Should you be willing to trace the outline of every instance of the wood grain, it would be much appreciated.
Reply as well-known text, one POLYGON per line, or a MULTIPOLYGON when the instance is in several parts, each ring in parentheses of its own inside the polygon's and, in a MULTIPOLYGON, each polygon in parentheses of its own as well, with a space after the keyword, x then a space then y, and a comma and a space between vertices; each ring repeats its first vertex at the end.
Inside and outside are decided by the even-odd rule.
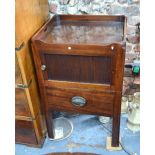
POLYGON ((54 109, 56 106, 58 110, 60 106, 62 110, 62 108, 65 110, 69 109, 72 111, 78 111, 79 113, 98 114, 98 115, 102 114, 111 116, 113 112, 113 105, 114 95, 109 93, 103 93, 105 94, 98 93, 94 93, 82 90, 83 89, 54 89, 46 88, 46 92, 47 96, 48 107, 51 107, 51 109, 54 109), (86 100, 86 105, 85 105, 81 107, 73 105, 71 99, 76 96, 79 96, 85 98, 86 100), (95 111, 94 110, 94 109, 99 109, 95 111))
POLYGON ((19 65, 17 56, 16 55, 15 53, 15 84, 23 84, 22 76, 21 73, 19 65))
POLYGON ((40 147, 42 146, 45 139, 45 131, 43 131, 41 123, 43 121, 40 121, 41 116, 40 114, 35 118, 37 119, 31 120, 16 120, 15 123, 15 137, 16 143, 21 143, 31 146, 40 147))
POLYGON ((17 143, 19 142, 31 144, 37 144, 36 134, 35 133, 34 129, 33 122, 29 121, 26 121, 16 120, 15 125, 16 128, 14 129, 16 130, 15 139, 17 143))
POLYGON ((111 61, 111 57, 103 57, 81 56, 61 55, 56 55, 46 54, 44 55, 46 64, 48 80, 70 81, 76 82, 93 83, 97 83, 110 84, 111 82, 112 70, 111 61))
POLYGON ((15 91, 15 95, 16 93, 15 98, 15 108, 16 106, 15 110, 15 114, 19 116, 24 116, 31 117, 30 108, 29 110, 28 102, 25 90, 24 89, 16 88, 15 91))
POLYGON ((40 97, 38 89, 32 56, 32 53, 30 44, 30 40, 32 36, 48 19, 48 0, 25 0, 27 1, 20 0, 16 0, 15 7, 15 16, 16 20, 15 31, 15 42, 16 58, 18 61, 18 65, 16 62, 16 67, 18 71, 16 71, 16 85, 21 84, 27 87, 22 89, 20 88, 16 88, 16 120, 17 124, 16 133, 17 134, 16 139, 16 143, 25 143, 31 145, 37 146, 41 146, 44 140, 44 137, 46 133, 46 128, 43 111, 41 111, 40 101, 40 97), (32 81, 31 83, 30 85, 30 81, 32 81))
POLYGON ((113 118, 113 123, 112 146, 119 146, 119 135, 120 115, 120 111, 122 88, 124 65, 125 49, 126 45, 124 40, 125 38, 126 17, 122 16, 118 16, 74 15, 56 15, 51 19, 33 36, 32 41, 33 55, 42 99, 45 104, 43 105, 45 110, 48 135, 51 139, 53 137, 52 114, 53 110, 74 112, 81 113, 85 113, 103 115, 109 116, 113 118), (72 105, 71 100, 75 96, 79 96, 83 97, 87 100, 87 104, 82 107, 76 107, 72 105), (98 29, 100 26, 108 31, 108 32, 99 33, 98 29), (78 36, 83 26, 87 33, 87 34, 84 33, 78 36), (41 65, 46 65, 46 70, 41 70, 41 65), (89 27, 93 30, 94 34, 90 34, 89 27), (108 42, 103 41, 102 37, 107 38, 108 42), (55 32, 57 28, 59 29, 61 34, 55 32))

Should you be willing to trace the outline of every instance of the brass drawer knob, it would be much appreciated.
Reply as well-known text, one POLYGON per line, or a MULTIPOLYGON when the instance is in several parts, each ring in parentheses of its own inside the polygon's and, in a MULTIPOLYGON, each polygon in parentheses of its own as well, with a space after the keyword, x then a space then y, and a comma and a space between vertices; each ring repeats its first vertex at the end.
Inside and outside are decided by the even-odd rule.
POLYGON ((76 96, 71 99, 73 100, 71 100, 73 105, 78 106, 84 106, 86 103, 86 99, 82 97, 78 96, 76 96))
POLYGON ((69 50, 73 49, 69 46, 68 49, 69 50))
POLYGON ((111 48, 112 52, 114 50, 114 46, 112 44, 111 48))
POLYGON ((46 65, 42 65, 41 68, 42 72, 43 71, 46 69, 46 65))

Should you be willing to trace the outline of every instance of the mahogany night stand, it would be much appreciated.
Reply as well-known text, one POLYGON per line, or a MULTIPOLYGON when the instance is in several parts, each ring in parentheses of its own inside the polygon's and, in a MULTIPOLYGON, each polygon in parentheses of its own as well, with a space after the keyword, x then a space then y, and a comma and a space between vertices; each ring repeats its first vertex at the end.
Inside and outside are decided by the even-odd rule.
POLYGON ((124 69, 125 52, 126 44, 125 40, 126 24, 126 16, 111 16, 89 15, 56 15, 51 19, 36 33, 32 39, 33 54, 38 80, 45 113, 48 133, 49 139, 54 137, 52 122, 52 111, 56 110, 98 115, 113 117, 112 132, 112 146, 115 147, 119 146, 120 113, 122 92, 122 88, 124 69))

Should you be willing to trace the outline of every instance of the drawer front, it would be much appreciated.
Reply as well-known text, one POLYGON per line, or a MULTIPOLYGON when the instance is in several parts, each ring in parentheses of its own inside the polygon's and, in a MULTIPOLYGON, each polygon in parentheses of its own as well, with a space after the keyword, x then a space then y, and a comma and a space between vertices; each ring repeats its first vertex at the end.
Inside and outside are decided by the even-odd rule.
POLYGON ((15 88, 15 114, 20 116, 24 116, 31 117, 30 111, 28 106, 28 102, 25 90, 20 88, 15 88))
POLYGON ((65 89, 51 88, 47 88, 46 90, 48 106, 52 106, 57 109, 64 110, 68 110, 75 111, 83 113, 97 114, 99 115, 103 114, 108 115, 112 115, 113 111, 113 105, 114 95, 109 93, 92 92, 78 89, 65 89))
POLYGON ((18 88, 18 86, 16 87, 15 92, 15 103, 16 115, 21 116, 33 117, 34 118, 36 117, 39 112, 40 114, 41 109, 40 104, 40 99, 37 85, 34 73, 32 76, 32 78, 27 86, 27 88, 18 88))
POLYGON ((33 122, 31 121, 20 120, 16 120, 15 123, 15 139, 16 143, 22 143, 35 145, 37 144, 37 140, 36 135, 34 129, 33 122))

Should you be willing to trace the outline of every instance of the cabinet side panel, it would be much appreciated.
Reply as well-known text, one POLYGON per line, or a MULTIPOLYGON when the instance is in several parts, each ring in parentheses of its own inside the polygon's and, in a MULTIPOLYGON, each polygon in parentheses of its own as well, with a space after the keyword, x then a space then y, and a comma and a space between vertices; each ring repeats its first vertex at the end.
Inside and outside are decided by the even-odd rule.
POLYGON ((48 1, 46 0, 25 0, 27 1, 20 0, 16 0, 15 7, 15 21, 16 23, 15 28, 16 36, 21 38, 26 44, 27 42, 40 27, 47 21, 48 15, 48 1))

